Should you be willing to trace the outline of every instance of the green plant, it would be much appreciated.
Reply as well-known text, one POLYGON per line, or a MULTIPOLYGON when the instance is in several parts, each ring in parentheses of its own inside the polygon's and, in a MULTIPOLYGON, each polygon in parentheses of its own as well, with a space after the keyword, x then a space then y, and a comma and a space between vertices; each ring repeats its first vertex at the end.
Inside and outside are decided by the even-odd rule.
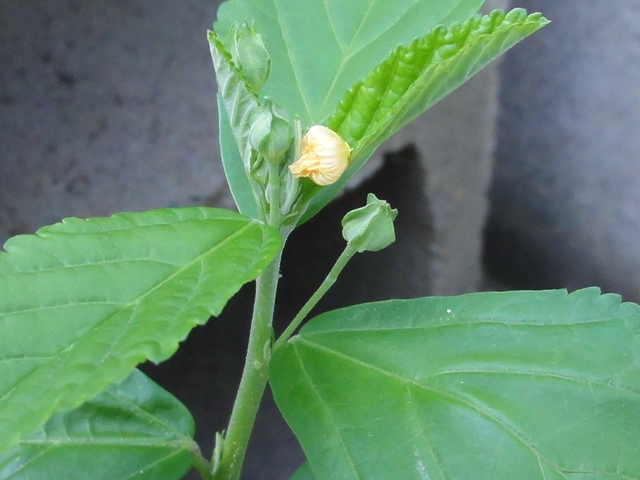
POLYGON ((84 220, 72 219, 8 241, 0 258, 0 473, 2 479, 178 479, 194 466, 206 479, 237 479, 259 401, 269 381, 281 411, 302 444, 308 460, 294 475, 294 479, 563 479, 580 480, 640 478, 640 307, 596 290, 487 293, 364 304, 322 314, 293 334, 351 257, 359 252, 380 250, 393 241, 394 209, 371 195, 366 206, 349 213, 342 222, 346 248, 323 283, 286 330, 275 337, 271 326, 282 248, 290 232, 325 206, 382 142, 513 45, 548 22, 540 15, 517 10, 474 17, 483 0, 304 0, 234 0, 222 6, 209 40, 219 85, 220 142, 226 174, 240 214, 209 208, 167 209, 84 220), (219 433, 211 457, 206 459, 193 440, 194 426, 188 410, 134 367, 144 361, 161 362, 172 355, 191 328, 216 315, 243 284, 257 278, 256 299, 245 369, 227 431, 219 433))

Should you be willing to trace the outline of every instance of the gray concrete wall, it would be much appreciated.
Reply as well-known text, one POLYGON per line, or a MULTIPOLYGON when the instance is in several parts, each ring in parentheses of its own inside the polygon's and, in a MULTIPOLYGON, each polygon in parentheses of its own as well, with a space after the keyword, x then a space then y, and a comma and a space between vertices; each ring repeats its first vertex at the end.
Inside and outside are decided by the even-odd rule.
POLYGON ((105 215, 124 210, 141 210, 165 206, 201 204, 214 193, 224 200, 224 184, 216 143, 215 84, 205 34, 215 16, 216 2, 191 1, 181 2, 108 1, 91 3, 71 0, 58 2, 42 1, 19 2, 4 0, 0 2, 0 83, 1 87, 0 144, 0 240, 17 233, 31 232, 40 226, 58 221, 65 216, 88 216, 105 215))
POLYGON ((598 0, 520 0, 519 4, 529 9, 542 11, 553 23, 511 51, 502 64, 501 112, 498 130, 497 164, 491 196, 492 211, 487 233, 487 256, 492 270, 510 285, 531 288, 601 286, 604 290, 622 293, 627 300, 640 301, 640 2, 633 0, 602 1, 598 0))

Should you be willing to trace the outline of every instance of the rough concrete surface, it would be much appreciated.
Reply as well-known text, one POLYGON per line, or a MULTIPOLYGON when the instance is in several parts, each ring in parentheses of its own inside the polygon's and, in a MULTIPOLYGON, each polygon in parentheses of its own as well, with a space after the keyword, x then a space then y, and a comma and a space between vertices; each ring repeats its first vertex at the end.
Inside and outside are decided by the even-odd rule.
POLYGON ((215 82, 205 34, 215 17, 216 1, 159 2, 127 1, 84 2, 71 0, 55 2, 41 0, 26 2, 0 1, 0 107, 2 111, 0 118, 0 239, 19 233, 29 232, 67 216, 89 216, 106 215, 119 211, 202 204, 206 197, 223 189, 223 177, 216 145, 215 82))
POLYGON ((610 2, 595 0, 520 0, 519 4, 533 11, 542 11, 553 23, 511 50, 502 64, 502 88, 495 178, 491 194, 492 211, 487 233, 487 260, 492 270, 512 285, 523 288, 578 287, 597 284, 607 291, 620 292, 626 300, 640 301, 640 2, 633 0, 610 2))
MULTIPOLYGON (((204 33, 215 17, 217 1, 187 0, 180 2, 107 0, 99 2, 32 0, 28 2, 0 0, 0 240, 73 216, 107 215, 119 211, 199 204, 230 207, 232 202, 224 183, 216 141, 215 81, 204 33)), ((385 144, 378 158, 378 169, 292 235, 284 265, 278 323, 290 318, 323 277, 342 248, 339 221, 348 209, 364 204, 367 191, 373 191, 399 209, 396 244, 379 254, 363 254, 354 260, 320 309, 385 298, 462 293, 479 287, 481 234, 487 207, 486 191, 490 180, 497 92, 495 64, 385 144)), ((251 286, 247 286, 227 307, 221 317, 194 331, 175 357, 157 367, 148 365, 143 368, 191 409, 198 425, 197 438, 206 454, 211 450, 214 432, 224 428, 241 370, 251 304, 251 286)), ((259 417, 243 479, 285 479, 302 460, 302 453, 268 398, 259 417)), ((488 7, 502 6, 507 2, 495 0, 488 7)))

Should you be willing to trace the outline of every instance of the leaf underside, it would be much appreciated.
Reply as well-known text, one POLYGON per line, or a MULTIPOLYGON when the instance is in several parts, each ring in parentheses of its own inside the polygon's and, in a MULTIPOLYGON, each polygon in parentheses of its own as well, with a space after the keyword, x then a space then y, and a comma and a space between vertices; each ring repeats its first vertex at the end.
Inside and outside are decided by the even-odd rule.
POLYGON ((221 157, 226 178, 233 198, 239 212, 249 217, 258 220, 260 216, 258 205, 244 168, 243 159, 240 153, 220 94, 218 94, 219 141, 221 157))
MULTIPOLYGON (((640 306, 620 302, 617 295, 602 295, 594 287, 567 295, 564 291, 483 293, 444 298, 437 297, 361 305, 324 314, 311 321, 273 357, 271 383, 277 403, 302 445, 317 479, 349 479, 514 480, 604 480, 640 478, 640 306)), ((303 466, 298 478, 313 478, 303 466)))
POLYGON ((57 410, 77 407, 112 383, 122 381, 138 363, 147 360, 159 362, 169 357, 194 326, 205 323, 210 315, 218 315, 228 299, 245 283, 255 278, 274 256, 279 246, 279 235, 275 230, 235 213, 209 208, 185 208, 121 214, 106 218, 80 219, 72 218, 40 230, 36 234, 14 237, 5 244, 6 253, 0 252, 0 380, 0 451, 7 449, 42 424, 57 410))
POLYGON ((327 122, 327 126, 338 133, 352 146, 353 150, 349 168, 338 182, 322 190, 313 200, 305 218, 311 217, 336 195, 339 191, 362 166, 377 147, 403 127, 472 77, 493 60, 520 41, 549 22, 538 13, 528 14, 524 9, 515 9, 507 13, 497 10, 485 16, 476 15, 461 23, 437 27, 425 36, 416 39, 406 46, 400 46, 362 80, 358 82, 348 90, 327 122))
POLYGON ((139 371, 135 370, 122 384, 109 386, 106 390, 76 409, 63 413, 57 413, 40 429, 9 451, 0 455, 0 479, 25 480, 31 479, 44 480, 85 480, 151 480, 160 478, 167 480, 182 478, 191 465, 194 450, 198 448, 192 439, 194 432, 193 418, 181 403, 139 371))
POLYGON ((258 205, 245 170, 243 159, 251 155, 251 149, 248 138, 249 132, 256 110, 260 104, 258 95, 248 84, 242 73, 234 63, 230 53, 217 36, 215 32, 209 32, 208 37, 212 59, 216 73, 218 91, 219 141, 224 169, 231 192, 240 212, 254 219, 259 219, 259 212, 258 205))

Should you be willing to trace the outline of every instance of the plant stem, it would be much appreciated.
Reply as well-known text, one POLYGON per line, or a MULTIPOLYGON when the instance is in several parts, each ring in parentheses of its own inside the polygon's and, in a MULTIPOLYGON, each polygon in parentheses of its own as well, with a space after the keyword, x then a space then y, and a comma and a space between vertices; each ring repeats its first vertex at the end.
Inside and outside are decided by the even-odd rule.
POLYGON ((287 341, 313 308, 336 281, 340 273, 349 261, 357 251, 351 244, 347 244, 345 249, 340 256, 326 277, 316 291, 304 305, 285 330, 280 336, 274 344, 272 349, 273 353, 287 341))
POLYGON ((274 309, 282 252, 288 233, 283 233, 280 227, 282 217, 280 209, 281 191, 280 164, 262 159, 267 162, 268 172, 268 181, 265 191, 265 200, 269 207, 268 212, 263 212, 263 222, 281 231, 282 243, 280 250, 276 256, 257 278, 254 306, 245 363, 240 383, 225 436, 218 434, 212 457, 212 465, 211 470, 214 480, 239 480, 245 455, 259 406, 268 380, 273 332, 272 326, 274 309))
POLYGON ((240 384, 227 430, 222 447, 221 459, 213 472, 213 478, 217 480, 235 480, 239 478, 250 435, 253 427, 260 402, 268 380, 269 364, 271 354, 272 322, 281 256, 281 252, 257 278, 254 309, 245 364, 240 384))
POLYGON ((213 478, 211 472, 211 465, 202 454, 198 445, 194 441, 193 458, 193 466, 199 473, 202 478, 206 480, 209 480, 213 478))

